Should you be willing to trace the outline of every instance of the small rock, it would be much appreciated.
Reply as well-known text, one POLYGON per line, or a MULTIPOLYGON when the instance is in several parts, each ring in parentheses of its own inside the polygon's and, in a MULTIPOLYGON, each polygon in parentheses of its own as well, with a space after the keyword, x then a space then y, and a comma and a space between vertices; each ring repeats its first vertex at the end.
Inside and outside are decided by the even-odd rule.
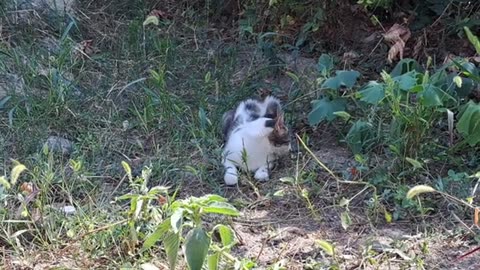
POLYGON ((22 77, 15 74, 7 73, 5 74, 0 74, 0 98, 2 98, 13 93, 18 94, 22 93, 25 87, 25 83, 22 77))
POLYGON ((76 208, 74 206, 68 205, 63 207, 62 206, 61 210, 64 214, 68 215, 72 215, 76 213, 76 208))
POLYGON ((72 153, 73 149, 73 142, 70 141, 66 139, 56 136, 50 136, 47 140, 44 145, 44 147, 47 147, 49 151, 58 152, 63 154, 64 155, 68 155, 72 153))

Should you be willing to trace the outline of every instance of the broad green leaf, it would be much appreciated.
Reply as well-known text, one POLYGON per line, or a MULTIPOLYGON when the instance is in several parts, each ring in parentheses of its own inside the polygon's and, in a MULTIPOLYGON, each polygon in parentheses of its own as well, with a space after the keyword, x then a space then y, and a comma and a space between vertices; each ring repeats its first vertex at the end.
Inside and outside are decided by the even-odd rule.
POLYGON ((385 95, 385 90, 384 85, 374 81, 370 81, 363 89, 356 93, 357 98, 360 98, 360 100, 375 105, 379 103, 384 99, 385 95))
POLYGON ((425 185, 417 185, 409 190, 406 196, 409 199, 411 199, 417 195, 422 193, 426 193, 435 192, 436 190, 429 186, 425 185))
POLYGON ((233 245, 235 241, 235 238, 233 230, 230 227, 220 224, 216 226, 215 226, 214 230, 218 230, 221 240, 223 246, 226 247, 233 245))
POLYGON ((346 136, 345 140, 351 149, 354 154, 358 154, 362 152, 370 147, 373 141, 373 135, 372 131, 373 127, 370 123, 360 120, 359 120, 353 124, 346 136))
POLYGON ((418 73, 415 71, 412 71, 408 72, 399 76, 393 77, 393 80, 398 83, 398 85, 401 90, 408 91, 414 87, 416 84, 417 86, 417 77, 416 77, 418 73))
POLYGON ((132 178, 132 171, 130 166, 127 162, 123 161, 121 163, 130 181, 131 179, 132 181, 133 176, 132 178))
POLYGON ((474 47, 476 51, 477 54, 480 54, 480 42, 479 38, 472 33, 469 28, 465 26, 464 29, 470 42, 474 47))
POLYGON ((18 164, 16 165, 15 165, 13 169, 12 168, 10 183, 12 184, 10 185, 15 185, 21 173, 25 170, 26 170, 26 166, 22 164, 18 164))
POLYGON ((332 69, 334 68, 334 64, 333 59, 329 54, 322 54, 319 59, 318 64, 318 69, 321 74, 325 75, 329 74, 332 69))
POLYGON ((200 226, 190 230, 185 239, 185 254, 186 260, 190 270, 201 270, 209 249, 210 245, 210 238, 204 230, 200 226))
POLYGON ((146 238, 143 244, 142 249, 144 251, 152 247, 155 243, 163 238, 170 228, 171 227, 170 220, 171 219, 167 219, 160 224, 155 231, 148 236, 146 238))
POLYGON ((184 210, 183 208, 179 208, 175 210, 171 217, 171 227, 174 233, 178 233, 182 225, 183 221, 183 216, 184 210))
POLYGON ((239 216, 240 212, 234 207, 230 204, 225 202, 220 202, 214 201, 216 202, 211 203, 207 206, 203 207, 203 211, 206 213, 211 213, 227 215, 232 216, 239 216))
POLYGON ((457 124, 457 129, 462 136, 470 146, 474 146, 480 143, 480 105, 470 101, 466 105, 462 112, 457 124))
POLYGON ((159 21, 157 16, 151 15, 152 16, 148 16, 145 20, 144 19, 143 26, 146 26, 150 24, 153 24, 158 26, 159 25, 159 21))
POLYGON ((207 260, 208 270, 217 270, 220 258, 220 252, 219 254, 218 252, 208 256, 207 260))
POLYGON ((178 250, 179 250, 180 238, 179 234, 176 234, 172 232, 168 232, 165 237, 163 242, 164 244, 164 248, 168 259, 169 265, 171 270, 174 270, 177 262, 178 250))
POLYGON ((431 84, 427 84, 429 85, 425 85, 423 91, 419 94, 420 100, 420 101, 424 106, 429 107, 443 106, 442 98, 443 94, 446 94, 439 88, 431 84))
POLYGON ((318 100, 313 101, 313 110, 309 113, 308 118, 309 124, 313 126, 314 125, 318 124, 324 120, 331 121, 336 118, 335 112, 341 111, 345 111, 346 107, 346 101, 343 99, 339 99, 331 100, 326 97, 324 99, 318 100))
POLYGON ((327 255, 332 256, 334 255, 334 246, 328 242, 323 240, 317 240, 316 239, 315 244, 323 250, 327 255))
POLYGON ((400 60, 391 72, 390 74, 392 77, 396 77, 408 72, 412 71, 423 72, 422 68, 418 63, 418 62, 413 59, 407 58, 403 58, 405 59, 400 60))
POLYGON ((341 214, 341 224, 344 229, 347 230, 348 228, 352 223, 351 219, 347 211, 346 211, 341 214))
POLYGON ((336 76, 332 77, 328 79, 322 84, 322 88, 337 90, 341 87, 344 86, 342 87, 352 88, 355 84, 360 74, 358 71, 343 71, 345 70, 340 71, 336 70, 336 76))
POLYGON ((11 185, 4 176, 0 176, 0 185, 4 186, 7 190, 11 188, 11 185))
POLYGON ((404 158, 406 159, 406 161, 410 163, 415 169, 422 168, 422 164, 418 161, 414 159, 408 157, 404 158))

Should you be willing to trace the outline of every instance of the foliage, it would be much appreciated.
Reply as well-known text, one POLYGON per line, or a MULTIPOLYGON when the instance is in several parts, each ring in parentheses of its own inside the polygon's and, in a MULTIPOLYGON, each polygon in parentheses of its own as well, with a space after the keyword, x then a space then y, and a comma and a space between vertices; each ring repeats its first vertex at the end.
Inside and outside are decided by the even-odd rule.
POLYGON ((151 171, 148 167, 142 171, 142 176, 133 178, 130 167, 127 163, 122 163, 134 193, 126 194, 117 199, 130 201, 130 208, 127 214, 130 233, 130 247, 135 248, 137 245, 139 232, 137 228, 142 228, 140 224, 154 222, 150 232, 143 240, 142 251, 152 248, 157 241, 162 241, 171 270, 176 268, 178 251, 182 242, 185 252, 185 259, 189 268, 193 270, 201 270, 206 261, 209 269, 218 269, 223 258, 229 259, 230 263, 238 264, 238 269, 246 269, 246 264, 239 261, 229 254, 229 250, 236 244, 234 233, 230 227, 220 224, 214 226, 210 233, 206 231, 202 221, 203 217, 209 214, 232 216, 238 216, 239 212, 223 198, 217 195, 207 195, 200 197, 191 197, 181 200, 176 200, 174 195, 169 197, 168 188, 159 186, 148 189, 147 185, 151 171), (220 236, 220 243, 213 243, 211 235, 217 232, 220 236), (158 208, 152 203, 157 199, 162 204, 158 208), (182 236, 186 233, 184 241, 182 236))

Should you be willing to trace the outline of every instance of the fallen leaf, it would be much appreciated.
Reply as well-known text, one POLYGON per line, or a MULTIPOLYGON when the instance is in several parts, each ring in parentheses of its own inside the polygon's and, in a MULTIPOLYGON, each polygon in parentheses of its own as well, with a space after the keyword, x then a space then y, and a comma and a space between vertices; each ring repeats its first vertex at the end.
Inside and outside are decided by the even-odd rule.
POLYGON ((359 57, 358 53, 357 53, 353 51, 348 51, 350 52, 345 52, 342 59, 346 64, 350 64, 354 62, 353 61, 359 57))
POLYGON ((411 35, 410 30, 406 27, 398 24, 394 24, 383 36, 384 40, 392 45, 388 53, 387 59, 389 63, 392 63, 394 59, 396 59, 399 55, 399 59, 403 59, 403 55, 406 43, 409 39, 411 35))
POLYGON ((168 17, 168 14, 165 12, 161 10, 157 9, 153 9, 149 14, 149 16, 155 16, 161 19, 164 19, 168 17))
POLYGON ((32 193, 33 191, 33 184, 30 182, 25 182, 20 186, 20 190, 26 195, 28 195, 32 193))

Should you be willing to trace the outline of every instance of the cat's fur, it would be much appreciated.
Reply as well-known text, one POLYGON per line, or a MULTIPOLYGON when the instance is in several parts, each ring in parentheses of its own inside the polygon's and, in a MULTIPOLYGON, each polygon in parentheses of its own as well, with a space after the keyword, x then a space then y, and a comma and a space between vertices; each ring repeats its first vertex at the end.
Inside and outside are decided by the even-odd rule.
POLYGON ((223 153, 223 163, 225 170, 224 180, 227 185, 234 185, 238 183, 238 167, 246 171, 255 172, 254 177, 258 180, 264 181, 269 179, 269 172, 278 156, 287 153, 290 148, 290 138, 288 130, 285 124, 280 102, 276 97, 268 96, 263 101, 251 99, 246 100, 240 103, 235 110, 227 111, 223 117, 223 132, 225 141, 225 145, 223 153))

